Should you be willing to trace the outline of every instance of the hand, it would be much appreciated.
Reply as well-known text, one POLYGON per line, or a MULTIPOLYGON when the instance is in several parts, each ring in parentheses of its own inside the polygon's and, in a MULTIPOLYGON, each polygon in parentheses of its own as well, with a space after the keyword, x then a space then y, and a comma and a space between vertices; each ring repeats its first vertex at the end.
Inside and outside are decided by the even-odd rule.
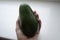
POLYGON ((41 28, 41 20, 39 18, 38 13, 37 15, 36 11, 34 11, 34 14, 38 22, 38 29, 34 37, 33 37, 29 39, 24 35, 19 27, 20 27, 20 21, 18 17, 18 20, 16 22, 16 29, 17 39, 20 40, 37 40, 39 33, 39 32, 41 28))

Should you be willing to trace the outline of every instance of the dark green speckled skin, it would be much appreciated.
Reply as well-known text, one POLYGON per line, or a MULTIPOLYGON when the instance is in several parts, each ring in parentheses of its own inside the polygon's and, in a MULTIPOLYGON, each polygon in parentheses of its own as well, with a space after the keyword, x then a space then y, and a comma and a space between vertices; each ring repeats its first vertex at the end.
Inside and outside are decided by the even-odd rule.
POLYGON ((21 24, 21 29, 23 33, 27 38, 31 38, 34 37, 35 34, 38 28, 38 23, 34 15, 32 10, 29 5, 25 4, 21 4, 23 5, 20 5, 19 9, 19 13, 21 24))

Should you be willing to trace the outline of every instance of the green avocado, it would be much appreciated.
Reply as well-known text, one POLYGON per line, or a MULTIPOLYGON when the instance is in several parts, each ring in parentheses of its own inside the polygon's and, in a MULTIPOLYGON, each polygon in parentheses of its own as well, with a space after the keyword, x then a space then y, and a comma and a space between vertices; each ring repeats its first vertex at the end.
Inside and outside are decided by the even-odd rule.
POLYGON ((19 15, 21 23, 20 21, 21 25, 21 27, 20 28, 25 36, 28 38, 30 38, 34 37, 37 31, 38 27, 38 23, 36 17, 34 16, 34 12, 32 10, 29 5, 25 4, 21 4, 19 8, 19 15))

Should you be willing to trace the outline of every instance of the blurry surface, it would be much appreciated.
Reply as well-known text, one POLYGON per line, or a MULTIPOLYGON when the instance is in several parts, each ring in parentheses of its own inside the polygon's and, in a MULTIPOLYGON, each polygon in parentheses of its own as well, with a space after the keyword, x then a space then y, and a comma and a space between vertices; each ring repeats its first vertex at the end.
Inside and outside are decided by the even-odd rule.
POLYGON ((13 38, 14 39, 18 39, 16 38, 16 34, 15 30, 16 24, 15 24, 19 14, 19 5, 22 3, 26 3, 30 5, 33 10, 36 10, 39 15, 39 17, 42 21, 42 25, 41 29, 40 33, 41 32, 39 36, 39 40, 60 40, 60 3, 56 2, 41 2, 37 1, 36 3, 36 1, 32 2, 31 0, 31 2, 27 1, 29 2, 25 1, 27 2, 21 1, 22 2, 18 1, 13 1, 15 2, 9 1, 11 2, 7 1, 8 2, 4 1, 0 1, 0 37, 3 36, 1 37, 13 38))
POLYGON ((0 0, 1 1, 42 1, 53 2, 60 2, 60 0, 0 0))

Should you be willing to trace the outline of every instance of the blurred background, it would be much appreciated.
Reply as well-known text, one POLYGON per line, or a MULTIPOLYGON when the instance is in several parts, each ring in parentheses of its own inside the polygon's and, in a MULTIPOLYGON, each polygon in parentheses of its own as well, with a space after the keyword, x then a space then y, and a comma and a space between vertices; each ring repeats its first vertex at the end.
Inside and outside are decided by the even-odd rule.
POLYGON ((60 18, 60 0, 0 0, 0 37, 4 37, 13 39, 17 39, 15 30, 16 26, 16 21, 19 15, 19 8, 20 4, 26 3, 26 4, 30 5, 33 11, 36 11, 39 16, 40 20, 41 18, 42 23, 41 30, 39 36, 39 38, 37 39, 42 40, 60 40, 60 20, 59 22, 60 18))

